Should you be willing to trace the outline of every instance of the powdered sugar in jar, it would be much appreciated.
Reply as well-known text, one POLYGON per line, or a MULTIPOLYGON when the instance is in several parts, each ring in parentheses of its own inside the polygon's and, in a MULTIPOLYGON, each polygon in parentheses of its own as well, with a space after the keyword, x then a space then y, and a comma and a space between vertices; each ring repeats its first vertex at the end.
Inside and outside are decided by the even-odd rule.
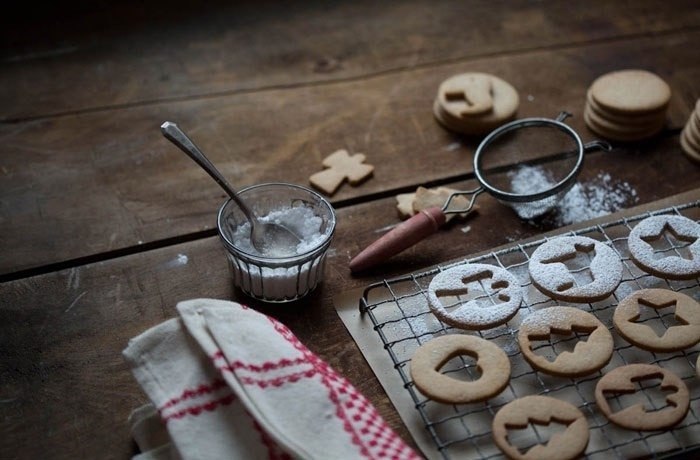
POLYGON ((240 191, 239 195, 262 221, 281 223, 301 239, 295 247, 286 247, 263 255, 253 247, 250 238, 250 225, 241 210, 231 199, 225 202, 220 209, 217 220, 218 230, 223 243, 227 250, 235 285, 251 297, 268 302, 287 302, 299 299, 313 290, 322 279, 326 252, 331 242, 336 222, 334 210, 328 201, 312 190, 296 185, 280 183, 268 183, 249 187, 240 191))

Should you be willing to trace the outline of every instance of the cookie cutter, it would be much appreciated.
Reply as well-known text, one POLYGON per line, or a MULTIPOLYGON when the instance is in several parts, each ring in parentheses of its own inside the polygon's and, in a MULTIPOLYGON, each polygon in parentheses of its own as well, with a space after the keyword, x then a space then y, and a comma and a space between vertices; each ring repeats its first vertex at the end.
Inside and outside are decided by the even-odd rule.
MULTIPOLYGON (((595 140, 584 144, 577 132, 563 121, 572 114, 562 111, 555 119, 537 117, 520 119, 505 124, 497 128, 485 137, 477 148, 473 162, 475 176, 479 186, 471 190, 453 192, 442 207, 431 207, 421 211, 372 243, 349 262, 351 271, 356 272, 368 269, 412 246, 438 230, 445 223, 447 214, 457 214, 469 212, 473 208, 478 196, 485 192, 528 218, 539 216, 554 208, 575 183, 582 168, 585 153, 594 150, 611 151, 612 147, 607 141, 595 140), (571 151, 561 152, 562 158, 576 156, 573 166, 563 178, 546 188, 530 193, 516 193, 500 187, 487 177, 487 172, 484 163, 489 154, 489 147, 505 135, 514 131, 533 127, 553 128, 564 133, 573 141, 576 147, 571 151), (449 209, 453 199, 459 196, 469 196, 468 206, 458 209, 449 209)), ((524 163, 519 162, 506 168, 513 171, 524 163)))

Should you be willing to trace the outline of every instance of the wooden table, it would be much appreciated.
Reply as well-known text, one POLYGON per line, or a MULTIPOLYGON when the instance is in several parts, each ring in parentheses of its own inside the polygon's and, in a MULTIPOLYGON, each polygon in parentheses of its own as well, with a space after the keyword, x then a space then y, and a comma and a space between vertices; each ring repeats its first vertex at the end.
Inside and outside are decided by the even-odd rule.
POLYGON ((333 308, 332 298, 340 292, 535 235, 552 227, 528 225, 489 196, 480 201, 479 217, 466 224, 452 225, 375 270, 357 276, 349 273, 348 260, 398 220, 394 196, 422 185, 474 186, 471 159, 480 139, 452 135, 435 122, 430 108, 440 81, 467 70, 492 73, 514 84, 522 98, 518 116, 554 116, 562 109, 575 115, 569 122, 586 141, 596 138, 582 122, 586 89, 597 76, 621 68, 645 68, 663 77, 673 90, 666 129, 652 141, 617 146, 612 153, 588 155, 581 182, 607 174, 617 183, 628 182, 640 205, 700 187, 700 169, 680 152, 679 133, 700 95, 700 10, 696 1, 578 2, 413 1, 401 2, 317 2, 229 4, 180 2, 75 3, 36 12, 14 11, 4 18, 0 80, 0 429, 0 458, 124 458, 135 452, 126 421, 129 411, 146 401, 120 354, 128 339, 175 314, 174 304, 187 298, 210 297, 242 301, 285 322, 305 344, 351 380, 378 408, 391 425, 410 442, 407 431, 333 308), (238 188, 272 180, 305 185, 327 155, 340 148, 365 153, 375 168, 374 177, 356 188, 345 184, 331 199, 339 217, 337 231, 328 258, 324 282, 312 295, 294 304, 270 306, 254 302, 233 289, 225 255, 215 231, 215 213, 225 196, 211 179, 158 133, 165 119, 178 122, 238 188))

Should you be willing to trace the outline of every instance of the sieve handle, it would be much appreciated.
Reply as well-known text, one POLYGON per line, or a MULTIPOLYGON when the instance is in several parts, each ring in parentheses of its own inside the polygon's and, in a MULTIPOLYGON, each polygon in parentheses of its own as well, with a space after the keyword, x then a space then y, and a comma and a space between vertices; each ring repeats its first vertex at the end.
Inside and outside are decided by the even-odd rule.
POLYGON ((437 231, 446 222, 446 216, 440 207, 430 207, 419 212, 390 231, 371 244, 351 260, 349 265, 352 272, 359 272, 370 268, 414 245, 423 239, 437 231))

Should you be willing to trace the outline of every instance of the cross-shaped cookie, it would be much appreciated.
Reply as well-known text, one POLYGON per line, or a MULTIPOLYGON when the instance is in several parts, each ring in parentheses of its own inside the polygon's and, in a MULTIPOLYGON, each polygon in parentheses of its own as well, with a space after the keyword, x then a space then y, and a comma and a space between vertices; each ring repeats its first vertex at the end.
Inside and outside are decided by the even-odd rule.
POLYGON ((342 149, 333 153, 324 159, 322 163, 326 169, 314 174, 309 178, 311 185, 319 189, 329 195, 333 194, 346 179, 352 185, 357 185, 373 174, 374 166, 362 163, 366 160, 365 154, 359 153, 350 156, 346 150, 342 149))

